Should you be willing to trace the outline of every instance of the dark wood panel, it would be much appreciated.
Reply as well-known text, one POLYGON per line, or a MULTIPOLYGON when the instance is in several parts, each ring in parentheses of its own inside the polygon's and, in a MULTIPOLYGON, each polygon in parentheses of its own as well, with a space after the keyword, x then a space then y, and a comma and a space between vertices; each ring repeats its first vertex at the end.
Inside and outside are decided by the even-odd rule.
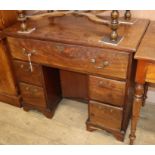
POLYGON ((89 119, 92 124, 95 124, 104 128, 108 128, 116 130, 121 130, 121 126, 123 115, 123 109, 121 108, 117 108, 113 106, 111 106, 97 102, 93 101, 90 101, 89 106, 89 110, 90 116, 89 114, 89 119))
POLYGON ((60 70, 61 85, 62 93, 63 97, 65 97, 73 99, 88 101, 88 75, 68 71, 60 70))
POLYGON ((12 69, 10 59, 10 55, 9 55, 6 47, 5 46, 5 42, 2 40, 0 40, 0 93, 5 94, 11 95, 15 95, 16 96, 18 94, 16 85, 15 80, 14 78, 12 69))
POLYGON ((17 60, 14 60, 14 71, 15 69, 16 76, 19 81, 28 83, 40 86, 42 86, 42 73, 41 66, 37 64, 32 63, 33 69, 33 71, 30 70, 30 66, 28 62, 21 61, 17 60))
POLYGON ((43 75, 44 81, 43 79, 44 84, 45 85, 43 85, 46 96, 47 106, 50 110, 54 112, 54 111, 56 108, 59 102, 62 98, 61 89, 60 80, 59 69, 52 68, 43 66, 42 68, 43 70, 43 75))
POLYGON ((20 83, 20 89, 23 100, 23 102, 31 105, 35 105, 41 107, 46 107, 46 102, 45 95, 43 89, 43 88, 36 86, 24 83, 20 83))
POLYGON ((119 106, 123 106, 124 102, 125 94, 125 87, 126 83, 124 82, 117 81, 103 78, 94 76, 89 76, 89 94, 91 99, 100 101, 101 102, 109 103, 113 105, 119 106))
POLYGON ((81 46, 70 45, 51 42, 48 42, 36 40, 20 39, 8 38, 8 41, 12 56, 15 58, 24 60, 28 60, 28 55, 23 53, 23 50, 29 52, 35 52, 31 57, 32 61, 38 63, 46 64, 52 66, 65 69, 70 70, 87 73, 101 74, 102 75, 125 79, 127 75, 127 70, 128 64, 129 54, 124 52, 113 51, 106 49, 97 48, 93 48, 81 46))

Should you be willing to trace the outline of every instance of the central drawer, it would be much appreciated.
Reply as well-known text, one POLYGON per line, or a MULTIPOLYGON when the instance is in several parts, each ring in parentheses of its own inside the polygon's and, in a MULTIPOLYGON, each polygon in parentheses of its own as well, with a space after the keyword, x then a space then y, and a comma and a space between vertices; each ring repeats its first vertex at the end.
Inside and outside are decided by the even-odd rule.
POLYGON ((86 73, 90 73, 102 75, 124 79, 126 78, 127 74, 128 62, 129 58, 129 54, 124 52, 120 52, 112 50, 105 49, 92 47, 86 47, 77 45, 73 45, 44 41, 28 39, 20 39, 15 38, 15 39, 10 37, 8 40, 12 56, 17 59, 26 60, 27 62, 28 58, 28 53, 31 53, 31 59, 33 62, 50 65, 50 66, 73 71, 86 73))

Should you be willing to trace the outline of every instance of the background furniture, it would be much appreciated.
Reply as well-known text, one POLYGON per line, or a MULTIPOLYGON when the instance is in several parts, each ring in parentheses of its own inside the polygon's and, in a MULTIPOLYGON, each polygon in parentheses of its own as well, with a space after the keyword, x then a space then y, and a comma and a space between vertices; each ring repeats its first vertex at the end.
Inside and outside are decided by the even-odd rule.
POLYGON ((16 22, 17 15, 16 11, 4 11, 0 10, 0 101, 6 102, 7 103, 12 104, 16 106, 21 106, 20 101, 20 97, 18 93, 18 89, 17 89, 15 80, 13 74, 12 65, 10 61, 10 56, 8 50, 8 49, 6 46, 6 39, 2 32, 3 30, 4 29, 9 26, 16 22))
POLYGON ((135 135, 137 123, 139 116, 141 107, 145 101, 147 89, 147 82, 151 83, 155 83, 155 42, 154 44, 155 36, 155 22, 151 22, 144 37, 136 54, 134 58, 138 60, 138 64, 136 73, 136 77, 135 82, 136 82, 135 91, 135 96, 133 106, 131 124, 131 129, 130 140, 130 144, 133 144, 136 137, 135 135))

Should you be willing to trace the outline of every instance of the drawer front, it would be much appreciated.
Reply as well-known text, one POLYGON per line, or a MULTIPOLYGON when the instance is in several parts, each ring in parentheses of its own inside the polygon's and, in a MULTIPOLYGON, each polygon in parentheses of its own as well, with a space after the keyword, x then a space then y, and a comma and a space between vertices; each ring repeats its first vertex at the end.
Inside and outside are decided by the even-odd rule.
POLYGON ((20 83, 20 89, 23 100, 24 103, 27 104, 33 105, 35 106, 44 107, 45 109, 46 105, 45 97, 44 95, 43 88, 36 86, 31 85, 24 83, 20 83))
POLYGON ((90 112, 89 116, 90 122, 95 125, 100 126, 104 128, 108 128, 116 130, 121 130, 121 126, 123 115, 123 110, 122 108, 118 108, 104 104, 98 103, 100 102, 90 101, 89 106, 89 114, 90 112))
POLYGON ((107 76, 116 77, 125 79, 127 74, 127 71, 129 55, 128 53, 115 51, 100 49, 102 48, 95 48, 80 46, 71 45, 58 43, 28 39, 18 39, 8 38, 9 45, 11 50, 11 53, 14 58, 25 60, 28 60, 27 54, 24 53, 31 52, 33 53, 31 57, 32 61, 35 62, 49 65, 69 70, 82 72, 87 73, 92 73, 99 74, 107 76))
POLYGON ((113 105, 119 106, 123 106, 124 102, 125 92, 125 82, 123 82, 107 79, 99 77, 93 76, 89 76, 89 95, 92 100, 95 100, 103 102, 112 104, 113 105))
POLYGON ((154 64, 152 63, 153 64, 150 63, 147 68, 146 77, 146 81, 148 82, 155 83, 155 62, 154 64))
POLYGON ((30 70, 30 66, 28 62, 18 61, 19 60, 14 60, 14 67, 16 74, 17 77, 19 81, 28 83, 40 86, 42 86, 42 73, 41 66, 36 64, 33 64, 32 62, 33 70, 33 71, 30 70))

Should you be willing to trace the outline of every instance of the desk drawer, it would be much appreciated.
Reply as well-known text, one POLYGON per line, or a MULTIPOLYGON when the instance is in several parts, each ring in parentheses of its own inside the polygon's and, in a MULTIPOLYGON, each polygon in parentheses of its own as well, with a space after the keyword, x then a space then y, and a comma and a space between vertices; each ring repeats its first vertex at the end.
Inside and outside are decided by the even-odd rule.
POLYGON ((93 76, 89 76, 89 95, 91 99, 96 100, 102 102, 109 103, 113 105, 119 106, 123 106, 124 102, 125 92, 125 82, 123 82, 107 79, 99 77, 93 76))
POLYGON ((31 85, 24 83, 20 83, 20 89, 23 100, 24 103, 27 104, 28 104, 41 107, 46 107, 46 102, 44 93, 43 88, 36 86, 31 85))
POLYGON ((116 130, 121 130, 121 127, 123 115, 123 110, 122 108, 118 108, 104 104, 98 103, 100 102, 90 101, 89 106, 89 114, 90 112, 89 118, 91 123, 104 128, 108 128, 116 130))
POLYGON ((86 73, 92 73, 99 74, 107 76, 116 77, 125 79, 127 75, 127 69, 128 65, 129 55, 128 53, 115 51, 101 49, 101 48, 88 47, 64 44, 45 41, 34 40, 26 39, 20 39, 8 38, 8 42, 10 47, 11 53, 13 57, 19 59, 24 60, 28 60, 28 58, 26 54, 24 54, 26 50, 26 52, 31 52, 33 53, 31 57, 32 61, 35 62, 49 65, 63 69, 67 69, 68 70, 86 73))
POLYGON ((33 64, 32 62, 33 70, 32 72, 30 69, 30 67, 28 62, 21 61, 15 60, 14 61, 14 67, 16 74, 17 77, 19 81, 28 83, 40 86, 42 86, 42 70, 40 65, 36 64, 33 64))
POLYGON ((146 79, 146 81, 151 83, 155 83, 155 63, 150 63, 147 68, 146 79))

